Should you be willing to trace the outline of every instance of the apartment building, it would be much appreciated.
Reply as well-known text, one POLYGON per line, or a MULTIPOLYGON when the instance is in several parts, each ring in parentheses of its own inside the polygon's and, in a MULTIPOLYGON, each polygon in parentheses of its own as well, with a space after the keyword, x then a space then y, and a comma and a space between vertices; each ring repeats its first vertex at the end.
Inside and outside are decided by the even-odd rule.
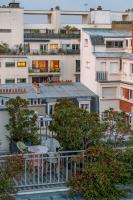
MULTIPOLYGON (((9 142, 7 138, 8 134, 8 132, 5 127, 5 126, 8 122, 9 118, 6 108, 6 103, 10 98, 14 98, 19 95, 22 98, 26 99, 29 102, 28 107, 33 110, 38 114, 39 124, 39 128, 44 127, 43 119, 47 116, 48 120, 52 120, 51 119, 50 117, 54 110, 54 107, 57 102, 60 98, 66 98, 73 101, 77 106, 90 112, 99 112, 99 99, 97 95, 96 95, 89 89, 80 83, 64 82, 60 82, 58 83, 44 83, 39 85, 37 84, 28 84, 24 83, 12 84, 1 84, 0 87, 0 131, 0 153, 9 151, 9 142)), ((39 135, 40 133, 40 128, 39 130, 39 135)))
POLYGON ((61 10, 58 6, 49 10, 25 10, 21 7, 19 3, 12 2, 6 6, 4 5, 0 6, 0 44, 4 43, 8 44, 10 49, 10 53, 4 53, 4 59, 8 62, 15 62, 16 64, 12 64, 12 68, 6 67, 3 60, 1 55, 0 61, 1 65, 0 72, 1 76, 0 78, 2 84, 8 83, 29 82, 29 83, 36 82, 42 83, 47 81, 70 80, 74 82, 80 82, 80 29, 85 28, 106 28, 111 29, 113 21, 119 22, 120 21, 132 21, 133 15, 133 11, 129 10, 122 12, 115 12, 108 10, 103 10, 101 6, 96 9, 91 9, 87 11, 67 11, 61 10), (69 18, 74 17, 80 18, 80 21, 77 20, 77 23, 72 24, 66 20, 65 23, 62 21, 63 17, 69 18), (18 69, 17 64, 18 60, 23 61, 20 57, 25 57, 25 64, 23 63, 18 69), (48 21, 36 22, 38 17, 42 19, 46 16, 48 21), (32 21, 26 21, 27 17, 32 19, 32 21))
POLYGON ((100 112, 102 112, 106 109, 108 109, 111 107, 118 111, 123 111, 129 113, 133 112, 133 64, 132 41, 132 31, 108 30, 93 30, 83 29, 82 33, 81 42, 81 82, 89 88, 94 92, 99 95, 100 101, 100 112))

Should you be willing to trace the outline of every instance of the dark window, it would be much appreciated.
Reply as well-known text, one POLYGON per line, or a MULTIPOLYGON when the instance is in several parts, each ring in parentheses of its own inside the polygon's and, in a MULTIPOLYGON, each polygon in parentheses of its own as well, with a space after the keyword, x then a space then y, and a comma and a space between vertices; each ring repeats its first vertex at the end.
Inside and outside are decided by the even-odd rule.
POLYGON ((26 79, 25 78, 23 79, 17 79, 17 83, 26 83, 26 79))
POLYGON ((106 48, 123 48, 123 41, 107 41, 106 44, 106 48))
POLYGON ((1 105, 4 105, 4 100, 2 98, 1 103, 1 105))
POLYGON ((15 67, 15 62, 6 62, 5 66, 6 64, 6 67, 15 67))
POLYGON ((80 82, 80 74, 76 74, 75 77, 75 82, 80 82))
POLYGON ((126 47, 128 47, 128 40, 126 40, 126 47))
POLYGON ((76 72, 80 72, 80 60, 76 60, 76 72))
POLYGON ((0 33, 10 33, 11 31, 11 29, 0 29, 0 33))
POLYGON ((6 79, 5 82, 8 83, 15 83, 15 79, 6 79))
POLYGON ((74 50, 78 50, 79 48, 79 44, 72 44, 72 49, 74 50))

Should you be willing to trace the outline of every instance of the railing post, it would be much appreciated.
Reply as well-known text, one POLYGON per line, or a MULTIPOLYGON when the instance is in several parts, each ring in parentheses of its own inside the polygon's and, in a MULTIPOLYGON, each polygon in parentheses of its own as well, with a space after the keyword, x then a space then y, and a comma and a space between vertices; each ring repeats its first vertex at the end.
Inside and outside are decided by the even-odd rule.
POLYGON ((60 182, 60 157, 58 155, 58 163, 57 161, 58 167, 58 182, 60 182))
POLYGON ((66 157, 66 181, 68 181, 68 157, 66 157))

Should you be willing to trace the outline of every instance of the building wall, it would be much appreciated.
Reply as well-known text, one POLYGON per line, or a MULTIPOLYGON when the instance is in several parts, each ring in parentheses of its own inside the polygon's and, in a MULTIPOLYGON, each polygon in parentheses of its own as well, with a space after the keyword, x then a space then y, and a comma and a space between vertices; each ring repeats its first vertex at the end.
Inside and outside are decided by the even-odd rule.
POLYGON ((120 111, 120 100, 118 99, 114 100, 116 99, 112 99, 104 100, 106 99, 101 99, 100 102, 100 113, 105 112, 103 111, 110 109, 108 108, 112 108, 117 111, 120 111))
POLYGON ((76 60, 80 60, 80 56, 78 55, 37 55, 39 56, 32 55, 34 56, 30 56, 30 62, 29 67, 32 68, 32 61, 35 60, 48 60, 49 66, 48 66, 50 69, 50 61, 53 60, 59 60, 59 64, 61 71, 58 73, 48 72, 50 73, 29 73, 29 81, 31 84, 32 80, 32 77, 35 76, 46 76, 51 74, 52 75, 57 75, 57 73, 60 77, 60 80, 73 80, 71 81, 75 82, 76 66, 76 60))
POLYGON ((26 79, 27 83, 28 81, 28 64, 29 66, 28 59, 25 57, 10 57, 6 56, 4 57, 0 57, 0 74, 1 84, 5 84, 6 79, 15 79, 15 83, 17 83, 17 79, 26 79), (26 62, 26 67, 17 67, 17 62, 26 62), (9 62, 15 62, 15 67, 6 67, 6 63, 9 62))
POLYGON ((23 44, 24 39, 23 36, 24 28, 23 13, 23 9, 21 8, 0 8, 0 30, 3 29, 8 29, 12 32, 7 33, 5 32, 0 32, 0 42, 6 43, 8 44, 10 48, 14 48, 15 45, 18 45, 23 44))
POLYGON ((7 137, 9 135, 7 130, 6 130, 5 126, 8 122, 8 118, 9 119, 7 111, 3 110, 0 110, 0 152, 8 152, 9 150, 9 143, 7 137))
POLYGON ((81 64, 81 83, 82 83, 87 87, 91 89, 91 90, 97 94, 98 94, 97 88, 96 75, 95 57, 92 53, 93 51, 94 50, 89 37, 86 33, 82 32, 81 41, 81 58, 80 56, 81 64))

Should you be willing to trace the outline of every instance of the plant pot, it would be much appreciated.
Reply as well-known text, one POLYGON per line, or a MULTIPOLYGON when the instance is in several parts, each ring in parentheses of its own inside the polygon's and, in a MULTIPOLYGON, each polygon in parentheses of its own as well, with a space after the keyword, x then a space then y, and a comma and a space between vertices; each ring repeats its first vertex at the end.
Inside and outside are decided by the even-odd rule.
POLYGON ((11 140, 9 144, 10 153, 12 154, 17 153, 18 153, 18 149, 15 141, 13 140, 11 140))

